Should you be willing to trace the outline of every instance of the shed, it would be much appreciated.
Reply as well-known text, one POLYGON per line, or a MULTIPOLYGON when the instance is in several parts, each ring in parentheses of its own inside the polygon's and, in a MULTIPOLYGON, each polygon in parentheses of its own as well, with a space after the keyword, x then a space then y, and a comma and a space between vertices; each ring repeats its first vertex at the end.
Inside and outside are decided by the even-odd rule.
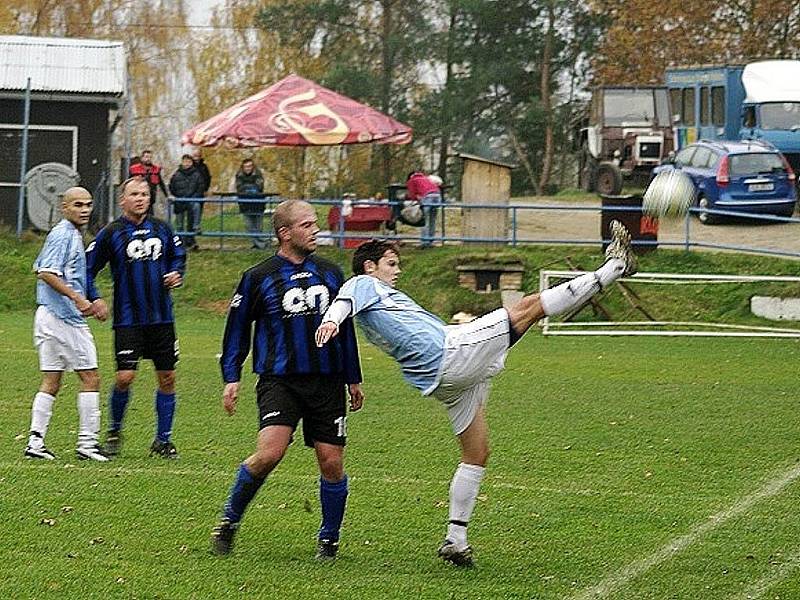
POLYGON ((126 55, 123 43, 119 41, 21 36, 0 36, 0 223, 12 224, 16 222, 21 163, 21 147, 27 79, 31 79, 31 98, 29 122, 27 171, 43 163, 61 163, 80 174, 80 184, 94 193, 96 204, 103 210, 95 211, 94 219, 106 220, 111 186, 110 168, 113 131, 120 118, 120 108, 126 94, 126 55))
MULTIPOLYGON (((457 155, 462 159, 461 201, 465 204, 508 206, 510 197, 511 171, 515 165, 473 155, 461 153, 457 155)), ((506 240, 508 235, 509 219, 508 211, 497 208, 463 208, 462 237, 466 239, 487 240, 506 240)))

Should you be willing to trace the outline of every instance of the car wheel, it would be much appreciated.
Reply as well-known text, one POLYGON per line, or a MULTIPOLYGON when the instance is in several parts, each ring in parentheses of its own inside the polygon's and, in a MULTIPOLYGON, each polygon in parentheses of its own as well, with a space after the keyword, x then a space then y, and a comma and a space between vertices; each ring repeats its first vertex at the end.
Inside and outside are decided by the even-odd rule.
POLYGON ((703 196, 698 196, 697 205, 700 210, 697 214, 698 220, 705 225, 711 225, 718 222, 718 217, 707 212, 704 211, 712 208, 707 198, 703 196))
POLYGON ((602 195, 619 195, 622 190, 623 180, 621 171, 617 166, 611 163, 602 163, 597 167, 596 186, 596 191, 602 195))

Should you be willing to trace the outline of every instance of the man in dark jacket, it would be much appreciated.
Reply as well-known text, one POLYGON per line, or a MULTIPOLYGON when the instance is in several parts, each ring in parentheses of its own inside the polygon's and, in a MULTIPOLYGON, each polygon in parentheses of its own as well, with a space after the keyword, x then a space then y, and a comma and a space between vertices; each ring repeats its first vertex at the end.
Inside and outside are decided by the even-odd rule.
POLYGON ((198 147, 192 151, 192 156, 195 168, 197 169, 203 179, 204 185, 204 195, 210 189, 212 178, 210 171, 202 156, 202 152, 198 147))
MULTIPOLYGON (((240 199, 251 200, 264 198, 264 179, 262 173, 255 165, 253 160, 248 158, 242 161, 240 169, 237 173, 235 183, 237 195, 240 199)), ((239 208, 243 217, 246 229, 251 234, 262 234, 263 218, 265 206, 264 202, 251 202, 239 202, 239 208)), ((267 238, 262 235, 251 235, 252 248, 263 249, 267 247, 267 238)))
MULTIPOLYGON (((203 198, 205 189, 203 177, 195 166, 192 155, 184 154, 179 168, 170 179, 169 186, 170 193, 176 198, 203 198)), ((195 202, 175 202, 174 207, 176 218, 176 230, 190 232, 189 234, 181 236, 185 247, 192 250, 199 250, 194 233, 199 231, 200 222, 202 211, 202 201, 195 202)))

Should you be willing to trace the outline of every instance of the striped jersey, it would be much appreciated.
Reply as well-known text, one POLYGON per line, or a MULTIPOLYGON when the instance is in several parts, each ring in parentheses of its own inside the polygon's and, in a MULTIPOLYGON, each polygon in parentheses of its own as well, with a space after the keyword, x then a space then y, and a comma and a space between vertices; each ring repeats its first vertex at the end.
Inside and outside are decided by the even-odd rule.
POLYGON ((95 285, 96 275, 109 263, 113 279, 113 327, 120 327, 174 323, 171 293, 163 284, 164 275, 172 272, 185 273, 186 253, 181 241, 166 222, 149 216, 138 225, 121 216, 101 230, 87 248, 87 289, 89 301, 100 297, 95 285))
MULTIPOLYGON (((80 231, 68 219, 62 219, 48 234, 43 247, 32 266, 36 273, 50 272, 63 279, 70 288, 86 297, 86 263, 83 242, 80 231)), ((70 324, 80 326, 86 324, 86 320, 77 308, 74 302, 54 289, 42 280, 37 280, 36 304, 44 306, 60 319, 70 324)))
POLYGON ((222 375, 225 382, 240 382, 242 366, 252 347, 253 372, 260 374, 274 375, 315 374, 342 374, 346 383, 361 383, 361 376, 358 353, 352 320, 348 319, 342 324, 340 335, 322 348, 317 348, 314 337, 323 315, 344 281, 343 273, 338 266, 317 256, 309 256, 300 264, 295 264, 277 254, 244 272, 230 304, 224 335, 221 362, 222 375))

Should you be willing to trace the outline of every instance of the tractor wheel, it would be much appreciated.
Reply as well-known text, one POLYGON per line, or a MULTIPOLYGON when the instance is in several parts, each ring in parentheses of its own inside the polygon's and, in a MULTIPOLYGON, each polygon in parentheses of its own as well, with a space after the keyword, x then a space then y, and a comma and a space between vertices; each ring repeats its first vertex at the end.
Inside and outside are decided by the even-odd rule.
POLYGON ((620 169, 615 165, 611 163, 601 163, 597 169, 596 182, 595 186, 598 193, 602 195, 619 195, 622 190, 623 184, 623 178, 620 169))

